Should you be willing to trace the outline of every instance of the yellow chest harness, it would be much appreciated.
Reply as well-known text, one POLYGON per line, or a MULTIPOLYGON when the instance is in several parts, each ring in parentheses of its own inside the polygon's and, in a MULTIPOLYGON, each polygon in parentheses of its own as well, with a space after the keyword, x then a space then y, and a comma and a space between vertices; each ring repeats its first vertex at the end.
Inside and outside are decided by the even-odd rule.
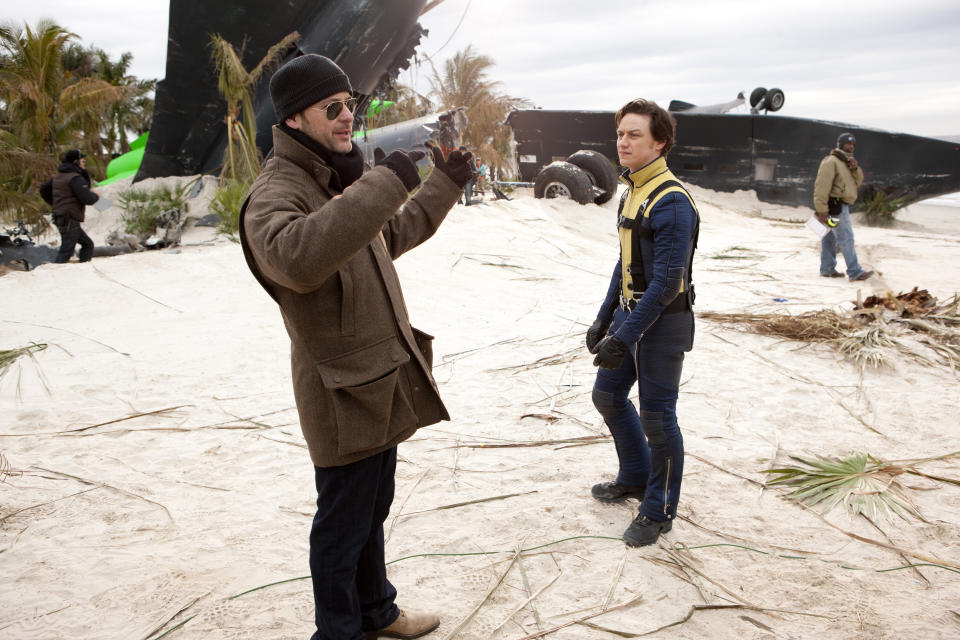
MULTIPOLYGON (((630 187, 618 218, 618 228, 621 253, 621 296, 627 300, 640 298, 646 286, 643 273, 637 273, 633 265, 640 264, 640 256, 636 255, 638 244, 638 236, 652 236, 650 229, 650 213, 659 200, 670 193, 681 193, 687 197, 696 211, 693 200, 667 167, 665 159, 661 156, 656 161, 623 179, 630 187)), ((685 291, 685 281, 681 291, 685 291)))

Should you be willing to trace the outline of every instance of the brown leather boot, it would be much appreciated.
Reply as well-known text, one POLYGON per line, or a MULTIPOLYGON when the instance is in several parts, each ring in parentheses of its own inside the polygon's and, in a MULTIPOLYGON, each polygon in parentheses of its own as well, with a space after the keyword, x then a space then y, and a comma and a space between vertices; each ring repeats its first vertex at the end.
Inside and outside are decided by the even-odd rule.
POLYGON ((407 612, 401 609, 398 618, 388 626, 376 631, 366 632, 366 640, 375 640, 381 637, 408 639, 418 638, 427 634, 439 627, 440 621, 438 616, 426 613, 407 612))

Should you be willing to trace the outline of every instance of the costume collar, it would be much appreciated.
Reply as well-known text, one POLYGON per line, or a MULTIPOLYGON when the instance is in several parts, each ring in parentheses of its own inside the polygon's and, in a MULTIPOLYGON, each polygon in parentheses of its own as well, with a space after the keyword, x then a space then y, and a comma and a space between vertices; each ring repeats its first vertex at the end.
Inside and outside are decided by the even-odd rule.
POLYGON ((661 155, 643 167, 632 173, 626 170, 621 174, 621 178, 624 182, 633 187, 638 187, 648 182, 655 177, 669 170, 668 169, 665 157, 661 155))

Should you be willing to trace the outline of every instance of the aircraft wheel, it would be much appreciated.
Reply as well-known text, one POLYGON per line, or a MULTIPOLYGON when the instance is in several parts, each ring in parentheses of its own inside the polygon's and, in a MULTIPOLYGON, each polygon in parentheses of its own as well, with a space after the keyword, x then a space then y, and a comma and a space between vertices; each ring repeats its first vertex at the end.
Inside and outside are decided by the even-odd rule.
POLYGON ((784 103, 785 99, 784 92, 776 87, 766 92, 765 108, 770 111, 773 112, 780 110, 784 103))
POLYGON ((751 107, 756 107, 760 102, 766 96, 767 92, 766 88, 760 87, 756 87, 751 93, 749 102, 751 107))
POLYGON ((594 184, 606 192, 594 199, 595 204, 602 205, 611 199, 616 192, 617 184, 617 173, 610 161, 603 155, 595 151, 589 150, 579 150, 568 157, 566 161, 591 174, 594 184))
POLYGON ((534 194, 536 198, 569 198, 581 204, 590 203, 592 182, 590 175, 577 166, 565 161, 555 161, 543 167, 536 177, 534 184, 534 194))

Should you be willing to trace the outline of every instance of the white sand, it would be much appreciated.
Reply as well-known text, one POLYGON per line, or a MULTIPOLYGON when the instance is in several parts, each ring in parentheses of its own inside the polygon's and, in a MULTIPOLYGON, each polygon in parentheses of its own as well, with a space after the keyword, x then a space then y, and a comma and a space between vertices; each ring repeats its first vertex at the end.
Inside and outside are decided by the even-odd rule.
MULTIPOLYGON (((614 208, 536 200, 522 193, 511 201, 455 208, 434 239, 397 261, 413 323, 436 337, 436 375, 453 420, 423 430, 400 447, 395 504, 387 524, 389 572, 402 605, 439 611, 443 625, 429 638, 517 638, 585 618, 599 627, 637 635, 692 617, 649 638, 943 638, 960 636, 960 572, 928 566, 894 570, 922 557, 960 563, 960 487, 914 476, 901 476, 927 521, 855 517, 835 509, 824 519, 760 485, 773 458, 784 464, 789 454, 837 456, 857 449, 889 461, 934 456, 960 449, 957 376, 898 357, 888 369, 860 371, 830 349, 742 333, 699 319, 695 348, 686 361, 678 410, 687 452, 679 521, 657 546, 628 550, 619 539, 637 504, 603 505, 590 499, 589 486, 616 473, 613 442, 498 448, 489 445, 589 437, 608 434, 589 400, 595 369, 581 342, 605 291, 615 258, 614 208), (846 532, 906 549, 912 557, 855 539, 846 532)), ((312 631, 312 596, 306 562, 314 496, 312 468, 299 431, 289 377, 289 344, 275 305, 249 274, 238 245, 194 228, 180 248, 9 273, 0 279, 0 349, 46 342, 35 362, 21 360, 0 383, 0 449, 11 471, 0 486, 0 639, 144 639, 163 636, 172 640, 307 638, 312 631), (293 578, 234 599, 240 592, 293 578)), ((700 312, 847 309, 858 295, 923 287, 943 301, 960 283, 960 225, 951 209, 953 235, 912 222, 893 229, 855 228, 860 261, 883 275, 860 284, 817 277, 818 244, 802 226, 775 219, 805 219, 810 210, 765 206, 748 193, 722 194, 694 188, 704 221, 694 271, 700 312)), ((561 639, 619 638, 597 627, 573 624, 546 637, 561 639)), ((88 228, 99 243, 118 214, 91 211, 88 228)), ((922 464, 926 473, 958 477, 956 461, 922 464)))

